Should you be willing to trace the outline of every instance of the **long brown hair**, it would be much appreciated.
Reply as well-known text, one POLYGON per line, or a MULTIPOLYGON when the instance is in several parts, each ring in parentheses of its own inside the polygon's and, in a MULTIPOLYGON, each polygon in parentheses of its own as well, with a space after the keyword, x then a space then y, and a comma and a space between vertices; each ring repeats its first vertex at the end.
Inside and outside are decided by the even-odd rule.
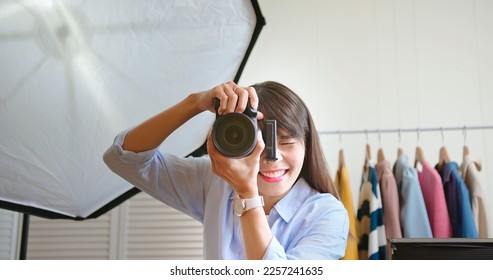
MULTIPOLYGON (((305 156, 303 166, 299 176, 305 179, 311 187, 322 193, 330 193, 339 199, 338 193, 331 176, 330 171, 322 150, 319 137, 311 115, 306 105, 300 97, 293 91, 283 84, 273 81, 266 81, 252 85, 256 90, 259 100, 259 106, 258 110, 264 114, 264 119, 273 119, 277 121, 278 128, 285 130, 293 137, 298 138, 303 140, 305 144, 305 156)), ((261 120, 259 124, 260 129, 264 132, 264 124, 261 120)))

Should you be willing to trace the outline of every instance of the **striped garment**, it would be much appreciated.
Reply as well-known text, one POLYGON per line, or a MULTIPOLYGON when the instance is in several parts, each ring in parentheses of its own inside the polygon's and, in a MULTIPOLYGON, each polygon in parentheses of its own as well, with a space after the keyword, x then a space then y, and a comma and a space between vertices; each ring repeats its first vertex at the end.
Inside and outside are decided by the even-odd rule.
POLYGON ((363 174, 362 183, 360 189, 359 199, 357 215, 359 240, 358 246, 359 258, 361 260, 383 260, 387 259, 386 241, 385 228, 383 220, 382 202, 380 192, 376 170, 373 163, 370 162, 367 171, 363 174))

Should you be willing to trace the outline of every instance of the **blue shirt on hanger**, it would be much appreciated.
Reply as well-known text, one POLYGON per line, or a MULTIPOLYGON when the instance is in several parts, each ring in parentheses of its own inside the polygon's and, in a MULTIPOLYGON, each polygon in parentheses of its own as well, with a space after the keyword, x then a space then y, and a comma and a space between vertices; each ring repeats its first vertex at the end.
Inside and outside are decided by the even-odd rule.
POLYGON ((444 192, 448 210, 452 225, 453 237, 472 238, 477 238, 479 237, 475 223, 468 189, 460 175, 458 169, 458 164, 455 162, 449 162, 444 164, 441 170, 436 167, 440 174, 441 175, 444 187, 444 192))
POLYGON ((412 238, 432 238, 433 236, 426 207, 418 177, 417 170, 410 165, 407 155, 401 155, 394 164, 393 170, 398 187, 400 203, 400 210, 401 224, 403 231, 403 237, 412 238))

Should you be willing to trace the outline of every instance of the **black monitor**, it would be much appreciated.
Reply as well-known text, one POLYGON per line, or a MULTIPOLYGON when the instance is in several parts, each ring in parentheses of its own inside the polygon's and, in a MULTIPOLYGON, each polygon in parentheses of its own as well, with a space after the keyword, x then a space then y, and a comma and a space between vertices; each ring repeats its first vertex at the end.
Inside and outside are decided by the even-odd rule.
POLYGON ((484 239, 480 238, 391 238, 386 241, 388 241, 389 259, 396 260, 493 260, 493 238, 488 238, 484 239))

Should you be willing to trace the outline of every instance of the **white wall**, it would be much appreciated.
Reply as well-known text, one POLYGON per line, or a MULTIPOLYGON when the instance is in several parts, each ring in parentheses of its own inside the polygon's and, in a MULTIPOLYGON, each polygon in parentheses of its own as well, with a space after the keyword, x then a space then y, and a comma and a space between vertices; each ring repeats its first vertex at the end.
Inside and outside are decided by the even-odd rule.
MULTIPOLYGON (((489 0, 327 0, 260 0, 259 4, 266 19, 266 24, 243 72, 240 83, 246 85, 265 80, 279 80, 298 92, 310 107, 319 131, 357 130, 478 126, 493 125, 493 114, 490 109, 493 105, 493 16, 493 1, 489 0)), ((367 135, 363 134, 342 134, 342 144, 337 134, 322 134, 324 149, 333 173, 337 167, 339 147, 344 147, 352 185, 353 197, 356 206, 367 135)), ((437 163, 439 149, 444 143, 452 160, 462 163, 463 130, 443 132, 439 130, 434 132, 420 132, 420 144, 425 152, 425 157, 433 164, 437 163)), ((467 130, 466 142, 472 153, 482 159, 484 182, 488 187, 489 201, 493 202, 493 149, 489 144, 493 139, 493 130, 467 130)), ((381 144, 387 159, 394 163, 399 143, 399 133, 381 134, 368 134, 374 159, 381 144)), ((417 142, 417 133, 401 133, 401 145, 412 162, 417 142)))

